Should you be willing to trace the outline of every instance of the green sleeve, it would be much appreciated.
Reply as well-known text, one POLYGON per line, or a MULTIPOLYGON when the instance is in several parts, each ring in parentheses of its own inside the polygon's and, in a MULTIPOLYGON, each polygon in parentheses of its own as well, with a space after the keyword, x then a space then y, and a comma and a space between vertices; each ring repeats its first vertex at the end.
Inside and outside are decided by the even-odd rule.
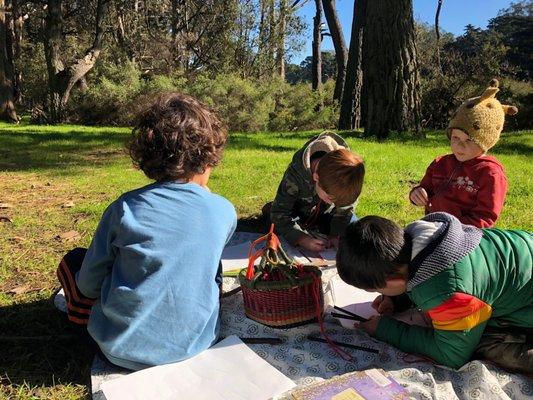
POLYGON ((300 192, 297 180, 290 172, 290 170, 287 170, 278 188, 277 194, 272 204, 270 217, 275 226, 275 231, 280 234, 290 243, 294 245, 304 232, 304 231, 296 221, 293 221, 291 214, 295 204, 298 201, 300 192))
POLYGON ((415 353, 427 356, 431 358, 440 364, 455 368, 459 368, 469 361, 479 342, 487 322, 478 325, 472 329, 463 331, 452 331, 440 330, 407 324, 389 317, 382 317, 379 322, 378 328, 375 337, 409 353, 415 353))
POLYGON ((350 205, 345 207, 337 207, 334 209, 330 227, 330 236, 338 236, 342 234, 351 220, 354 215, 353 209, 355 204, 350 205))

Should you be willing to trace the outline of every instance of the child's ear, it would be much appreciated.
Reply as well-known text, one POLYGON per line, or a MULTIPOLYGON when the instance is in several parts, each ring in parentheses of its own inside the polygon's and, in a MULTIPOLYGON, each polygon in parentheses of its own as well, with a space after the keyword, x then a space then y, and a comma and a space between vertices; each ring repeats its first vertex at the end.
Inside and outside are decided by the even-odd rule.
POLYGON ((312 178, 314 182, 319 182, 319 177, 317 173, 315 172, 312 173, 312 178))

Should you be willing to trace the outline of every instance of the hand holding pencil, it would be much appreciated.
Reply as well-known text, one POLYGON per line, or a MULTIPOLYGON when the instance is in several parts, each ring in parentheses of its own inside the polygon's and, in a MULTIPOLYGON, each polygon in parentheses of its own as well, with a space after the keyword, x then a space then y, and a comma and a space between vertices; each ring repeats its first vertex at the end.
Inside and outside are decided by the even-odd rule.
POLYGON ((372 302, 371 307, 375 309, 380 315, 389 315, 393 313, 394 311, 394 305, 390 297, 388 296, 381 295, 377 297, 376 297, 374 301, 372 302))

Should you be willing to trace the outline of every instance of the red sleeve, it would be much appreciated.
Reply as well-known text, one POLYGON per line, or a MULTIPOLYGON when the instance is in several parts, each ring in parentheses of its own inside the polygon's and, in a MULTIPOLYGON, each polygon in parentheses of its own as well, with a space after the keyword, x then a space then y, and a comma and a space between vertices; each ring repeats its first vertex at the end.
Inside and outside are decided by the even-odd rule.
POLYGON ((467 213, 463 213, 460 219, 463 224, 469 224, 481 228, 488 228, 493 226, 498 218, 502 210, 507 190, 507 180, 502 170, 498 168, 490 168, 492 169, 481 174, 479 184, 476 207, 471 210, 467 213))
POLYGON ((432 182, 433 172, 438 159, 436 159, 429 165, 426 171, 424 176, 418 185, 412 188, 409 194, 409 199, 411 198, 411 194, 416 188, 421 187, 425 189, 428 195, 428 197, 432 197, 434 191, 432 186, 432 182))

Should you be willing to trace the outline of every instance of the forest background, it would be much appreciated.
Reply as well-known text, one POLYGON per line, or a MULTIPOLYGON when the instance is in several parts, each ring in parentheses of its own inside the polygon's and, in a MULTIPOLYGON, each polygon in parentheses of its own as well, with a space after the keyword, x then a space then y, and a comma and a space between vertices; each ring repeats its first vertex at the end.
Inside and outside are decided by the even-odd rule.
POLYGON ((283 131, 335 128, 348 129, 365 128, 364 135, 385 138, 396 131, 422 138, 424 129, 442 129, 461 99, 480 94, 491 78, 498 77, 501 82, 501 101, 520 108, 520 113, 508 121, 507 130, 530 129, 533 119, 533 1, 514 2, 489 21, 485 29, 467 25, 463 34, 457 36, 439 29, 439 13, 446 1, 435 1, 435 25, 414 21, 411 1, 355 1, 352 30, 345 35, 340 25, 334 0, 180 0, 158 1, 126 0, 51 0, 47 1, 1 0, 0 38, 2 42, 0 69, 0 111, 4 120, 15 122, 27 115, 33 123, 69 122, 90 125, 130 126, 138 107, 155 93, 168 90, 177 90, 191 94, 217 109, 231 131, 283 131), (304 35, 310 25, 313 33, 313 54, 297 64, 289 63, 309 39, 304 35), (411 73, 404 77, 394 71, 407 68, 396 61, 394 51, 387 53, 387 46, 403 47, 411 73), (315 3, 316 14, 311 22, 298 14, 299 7, 315 3), (322 51, 320 45, 325 36, 332 36, 335 51, 322 51), (407 32, 404 41, 390 44, 386 34, 395 36, 395 31, 407 32), (394 103, 398 93, 407 93, 388 114, 382 108, 394 103), (381 65, 396 65, 396 69, 379 76, 381 65), (390 15, 401 23, 388 23, 386 13, 390 15), (395 122, 406 107, 408 116, 395 122), (388 85, 389 89, 382 93, 377 85, 388 85), (392 82, 383 82, 391 75, 392 82))

